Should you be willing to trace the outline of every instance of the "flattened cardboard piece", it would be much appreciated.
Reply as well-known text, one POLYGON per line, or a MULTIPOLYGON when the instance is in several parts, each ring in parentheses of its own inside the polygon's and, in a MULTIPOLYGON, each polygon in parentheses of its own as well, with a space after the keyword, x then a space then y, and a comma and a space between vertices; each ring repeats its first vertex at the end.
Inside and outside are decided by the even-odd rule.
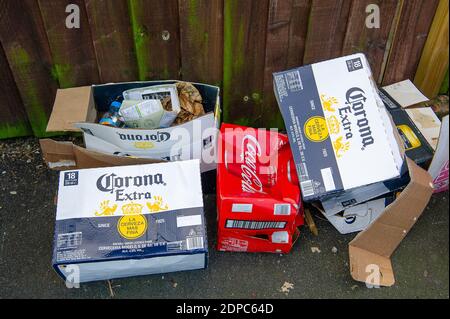
POLYGON ((94 122, 96 118, 96 112, 93 95, 92 88, 91 86, 85 86, 83 87, 79 87, 64 89, 58 89, 57 92, 52 112, 46 130, 48 132, 60 132, 65 131, 78 132, 81 130, 72 125, 75 123, 80 122, 94 122))
POLYGON ((418 128, 432 148, 436 150, 440 132, 441 122, 434 112, 430 107, 419 108, 407 109, 406 111, 408 115, 418 128))
POLYGON ((395 281, 394 274, 390 258, 392 254, 423 212, 433 192, 431 175, 416 164, 411 159, 407 158, 407 162, 410 174, 411 181, 404 190, 393 203, 389 205, 379 217, 364 231, 358 234, 349 244, 350 270, 352 276, 355 280, 365 282, 373 271, 373 267, 378 266, 381 274, 379 284, 382 286, 389 286, 393 285, 395 281))
POLYGON ((70 142, 60 142, 49 139, 41 139, 40 142, 43 157, 50 169, 58 170, 79 169, 103 167, 131 165, 165 162, 163 160, 155 159, 149 159, 129 157, 124 157, 104 154, 93 151, 87 150, 81 147, 77 146, 70 142))
POLYGON ((399 82, 383 87, 384 90, 401 105, 402 108, 404 108, 424 102, 430 100, 424 95, 420 91, 409 79, 403 81, 399 82))
POLYGON ((368 225, 382 214, 385 209, 394 199, 394 195, 392 194, 385 197, 369 201, 346 209, 342 214, 338 214, 331 216, 324 215, 341 234, 344 234, 361 231, 367 228, 368 225))

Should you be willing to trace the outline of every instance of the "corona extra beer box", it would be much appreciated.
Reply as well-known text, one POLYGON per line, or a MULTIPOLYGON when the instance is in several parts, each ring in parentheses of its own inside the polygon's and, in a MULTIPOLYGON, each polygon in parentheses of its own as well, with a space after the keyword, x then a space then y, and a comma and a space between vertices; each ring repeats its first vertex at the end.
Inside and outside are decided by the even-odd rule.
POLYGON ((397 141, 397 133, 390 117, 377 91, 368 62, 363 54, 356 54, 272 74, 274 81, 274 90, 286 127, 295 162, 304 201, 313 201, 359 187, 399 177, 404 159, 404 155, 397 141))
POLYGON ((142 81, 134 82, 112 83, 63 89, 57 91, 53 108, 46 132, 83 132, 86 149, 116 156, 125 156, 169 160, 178 160, 199 159, 201 172, 210 171, 216 169, 215 153, 216 137, 220 120, 220 108, 219 87, 198 83, 193 83, 202 96, 204 109, 206 114, 185 123, 164 128, 152 129, 117 128, 99 124, 97 120, 102 113, 106 111, 112 100, 121 95, 126 91, 146 87, 176 83, 176 81, 142 81))
POLYGON ((176 162, 65 171, 60 173, 54 241, 53 264, 56 271, 65 279, 70 275, 72 279, 75 268, 78 282, 84 282, 122 277, 198 269, 205 268, 207 263, 207 243, 199 165, 198 160, 176 162))
POLYGON ((424 168, 428 166, 432 159, 434 154, 434 150, 409 116, 407 112, 402 108, 398 102, 387 93, 384 89, 380 89, 379 94, 388 110, 389 111, 396 126, 400 136, 404 144, 405 152, 408 157, 413 160, 419 165, 424 168))
POLYGON ((227 124, 222 124, 218 148, 217 195, 218 229, 217 250, 224 251, 265 252, 280 253, 288 253, 299 234, 298 227, 303 224, 303 209, 295 167, 287 136, 275 132, 227 124))

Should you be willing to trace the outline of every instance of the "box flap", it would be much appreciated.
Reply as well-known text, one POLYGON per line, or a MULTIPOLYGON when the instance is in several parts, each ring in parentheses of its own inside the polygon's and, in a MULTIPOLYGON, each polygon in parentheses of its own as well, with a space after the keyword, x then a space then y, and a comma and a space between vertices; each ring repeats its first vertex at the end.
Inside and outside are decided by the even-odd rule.
POLYGON ((128 157, 123 157, 104 154, 93 151, 77 146, 70 142, 60 142, 49 139, 41 139, 40 142, 42 152, 44 160, 49 167, 49 168, 57 170, 78 169, 117 166, 132 165, 165 162, 163 160, 155 159, 128 157))
POLYGON ((110 155, 100 153, 93 151, 88 150, 78 146, 74 146, 74 151, 76 159, 76 163, 78 168, 93 168, 114 166, 118 166, 133 165, 142 164, 159 163, 165 161, 158 159, 149 159, 130 157, 126 157, 110 155))
POLYGON ((380 269, 381 274, 380 281, 380 285, 387 286, 393 285, 395 281, 392 266, 389 258, 412 227, 422 213, 428 203, 433 191, 431 176, 424 170, 415 164, 411 159, 407 158, 407 162, 411 180, 409 184, 393 203, 388 206, 381 215, 364 231, 358 234, 349 244, 350 268, 353 279, 365 282, 370 272, 367 267, 371 265, 377 265, 380 269))
POLYGON ((96 120, 97 114, 93 97, 92 86, 85 86, 83 87, 79 87, 64 89, 58 89, 57 92, 52 112, 46 130, 48 132, 56 132, 73 131, 78 132, 81 130, 72 125, 78 122, 92 122, 96 120))

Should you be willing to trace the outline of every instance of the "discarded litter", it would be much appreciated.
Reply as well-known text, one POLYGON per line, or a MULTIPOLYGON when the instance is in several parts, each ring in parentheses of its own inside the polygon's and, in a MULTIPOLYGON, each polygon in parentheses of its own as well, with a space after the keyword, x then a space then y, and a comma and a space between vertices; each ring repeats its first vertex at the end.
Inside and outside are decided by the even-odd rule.
POLYGON ((303 205, 300 199, 300 191, 291 153, 286 136, 273 132, 227 124, 223 124, 221 130, 218 161, 217 195, 218 228, 217 249, 223 251, 230 251, 288 253, 291 249, 299 234, 298 227, 303 224, 303 205))
POLYGON ((293 289, 294 289, 294 284, 289 282, 284 282, 284 283, 280 289, 280 292, 282 292, 286 294, 286 295, 290 293, 289 292, 293 289))
POLYGON ((308 201, 322 199, 328 196, 333 196, 355 188, 400 177, 403 160, 403 156, 396 141, 392 123, 372 81, 370 67, 364 55, 355 54, 274 74, 274 90, 286 125, 302 191, 303 200, 308 201))
POLYGON ((78 282, 84 282, 147 274, 164 273, 184 270, 201 269, 206 267, 207 245, 198 159, 180 162, 67 171, 60 173, 53 257, 54 268, 65 279, 76 274, 78 282))
MULTIPOLYGON (((305 218, 312 233, 317 236, 318 230, 308 206, 319 209, 318 220, 327 220, 342 234, 361 231, 349 244, 349 267, 354 280, 365 281, 367 265, 377 264, 384 269, 380 285, 391 285, 395 282, 390 256, 420 216, 433 192, 432 180, 436 191, 448 189, 448 128, 448 115, 441 123, 433 117, 431 108, 412 108, 406 104, 423 102, 426 98, 409 82, 378 89, 373 81, 368 61, 363 54, 356 54, 274 74, 274 90, 287 130, 287 134, 224 123, 220 126, 219 88, 203 84, 169 81, 129 82, 59 90, 47 131, 82 131, 86 148, 66 142, 41 140, 42 152, 49 167, 62 170, 59 187, 53 261, 54 268, 64 279, 77 266, 81 282, 139 275, 205 268, 208 255, 200 174, 217 188, 217 250, 233 252, 263 252, 289 254, 298 238, 305 218), (185 129, 190 140, 179 143, 178 129, 185 129), (205 173, 217 169, 217 180, 205 173), (429 114, 434 123, 432 127, 422 114, 429 114), (67 108, 75 110, 67 116, 67 108)), ((295 286, 286 281, 279 290, 287 295, 295 286)), ((321 254, 320 246, 310 246, 312 254, 321 254)), ((337 254, 339 249, 333 245, 330 252, 337 254)), ((178 285, 171 279, 172 288, 178 285)))

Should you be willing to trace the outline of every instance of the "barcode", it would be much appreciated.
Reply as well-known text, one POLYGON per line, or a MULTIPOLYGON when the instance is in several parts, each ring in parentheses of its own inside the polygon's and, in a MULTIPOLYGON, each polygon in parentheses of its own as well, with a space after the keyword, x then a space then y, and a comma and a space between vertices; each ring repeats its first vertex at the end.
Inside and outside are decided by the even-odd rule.
POLYGON ((63 248, 61 249, 68 248, 74 248, 82 244, 82 233, 80 232, 75 232, 73 233, 58 234, 57 243, 57 248, 63 248))
POLYGON ((275 204, 274 207, 274 215, 290 215, 290 204, 275 204))
POLYGON ((187 239, 186 237, 187 250, 200 249, 204 248, 204 246, 203 237, 188 237, 187 239))
POLYGON ((272 229, 281 229, 285 228, 286 222, 263 221, 259 221, 237 220, 228 220, 227 219, 225 228, 252 229, 250 230, 272 229))
POLYGON ((303 86, 299 71, 295 71, 287 73, 286 72, 285 76, 288 86, 289 90, 292 92, 300 91, 303 90, 303 86))
POLYGON ((314 190, 312 180, 308 180, 300 183, 301 189, 304 196, 310 196, 314 195, 314 190))

